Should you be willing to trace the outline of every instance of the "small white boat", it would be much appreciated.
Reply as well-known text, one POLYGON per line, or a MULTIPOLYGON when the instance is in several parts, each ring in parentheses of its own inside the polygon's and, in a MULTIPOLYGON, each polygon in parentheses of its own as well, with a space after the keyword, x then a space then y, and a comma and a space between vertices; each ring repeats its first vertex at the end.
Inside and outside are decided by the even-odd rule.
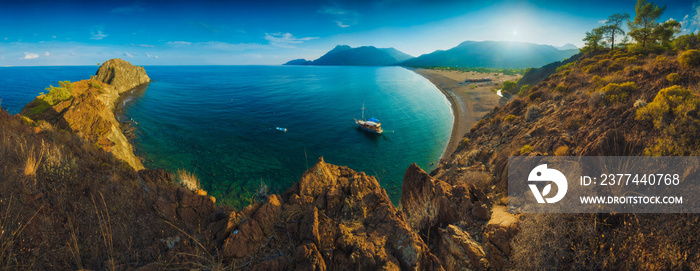
POLYGON ((287 128, 280 127, 276 127, 276 128, 278 131, 287 132, 287 128))

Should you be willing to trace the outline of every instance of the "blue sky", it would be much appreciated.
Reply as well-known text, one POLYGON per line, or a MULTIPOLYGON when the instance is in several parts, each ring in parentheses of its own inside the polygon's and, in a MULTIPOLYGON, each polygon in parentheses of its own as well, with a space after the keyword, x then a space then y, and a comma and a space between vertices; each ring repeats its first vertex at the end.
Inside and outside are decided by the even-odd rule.
MULTIPOLYGON (((635 1, 521 1, 432 1, 410 0, 349 1, 341 0, 319 1, 306 0, 298 1, 133 1, 24 1, 0 3, 0 66, 87 65, 93 65, 111 58, 121 58, 138 65, 277 65, 296 58, 316 59, 336 45, 393 47, 414 56, 451 48, 466 40, 486 40, 519 41, 560 46, 570 42, 580 47, 585 32, 597 26, 610 14, 627 11, 633 18, 635 1)), ((672 18, 682 22, 685 32, 696 31, 700 25, 700 1, 652 1, 659 5, 668 5, 660 21, 672 18)))

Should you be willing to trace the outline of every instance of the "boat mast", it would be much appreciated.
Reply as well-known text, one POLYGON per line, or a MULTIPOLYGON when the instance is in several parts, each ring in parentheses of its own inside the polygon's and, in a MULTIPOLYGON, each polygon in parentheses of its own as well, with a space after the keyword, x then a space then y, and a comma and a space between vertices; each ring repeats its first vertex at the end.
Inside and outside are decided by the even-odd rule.
POLYGON ((362 120, 364 121, 365 120, 364 116, 365 106, 364 108, 364 103, 363 101, 362 107, 361 111, 362 109, 362 120))

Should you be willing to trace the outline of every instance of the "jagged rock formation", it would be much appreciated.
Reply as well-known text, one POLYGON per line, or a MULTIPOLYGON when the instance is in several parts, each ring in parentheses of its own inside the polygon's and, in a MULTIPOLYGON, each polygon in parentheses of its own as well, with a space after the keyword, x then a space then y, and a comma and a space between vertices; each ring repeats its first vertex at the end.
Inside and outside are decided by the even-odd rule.
POLYGON ((120 124, 114 116, 114 110, 122 94, 135 88, 149 83, 150 79, 143 68, 135 66, 121 59, 111 59, 104 63, 98 70, 95 76, 91 79, 71 83, 63 87, 63 91, 70 93, 70 97, 60 100, 53 98, 47 100, 48 93, 39 97, 24 107, 20 113, 36 121, 43 120, 55 125, 59 128, 70 130, 126 162, 137 171, 144 168, 140 160, 134 155, 133 148, 124 135, 120 128, 120 124))
POLYGON ((328 164, 321 157, 317 164, 305 172, 301 180, 281 196, 275 195, 268 196, 264 201, 249 206, 240 211, 232 211, 209 227, 214 244, 219 246, 223 257, 228 259, 258 262, 252 269, 261 270, 289 270, 293 269, 318 270, 442 270, 440 263, 417 234, 406 223, 401 212, 395 208, 375 178, 345 167, 328 164))

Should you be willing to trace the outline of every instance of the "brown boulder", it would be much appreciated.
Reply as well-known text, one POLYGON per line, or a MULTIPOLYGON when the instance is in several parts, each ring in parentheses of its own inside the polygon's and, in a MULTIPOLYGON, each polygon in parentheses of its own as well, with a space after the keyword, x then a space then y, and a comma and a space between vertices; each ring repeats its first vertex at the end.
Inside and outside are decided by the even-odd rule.
POLYGON ((510 243, 512 239, 519 231, 519 215, 515 215, 508 212, 506 206, 494 205, 492 209, 492 215, 486 226, 482 239, 485 242, 484 247, 487 252, 487 258, 494 268, 500 269, 505 268, 512 250, 510 243))
POLYGON ((443 265, 446 270, 460 270, 465 267, 469 269, 485 270, 489 268, 489 263, 486 258, 486 254, 483 247, 469 235, 469 233, 454 225, 450 225, 445 229, 440 229, 441 238, 439 250, 440 259, 443 265))
POLYGON ((225 258, 244 258, 252 256, 265 242, 273 232, 274 226, 281 217, 281 204, 279 196, 275 195, 268 196, 265 202, 259 203, 238 213, 232 212, 226 227, 221 230, 217 234, 218 237, 226 239, 223 242, 222 253, 225 258))
POLYGON ((406 217, 406 220, 413 229, 417 231, 421 231, 437 224, 444 225, 467 219, 472 207, 472 189, 461 183, 453 186, 443 181, 433 178, 415 164, 411 164, 405 173, 402 186, 401 203, 403 213, 406 217))
POLYGON ((302 271, 323 271, 327 270, 325 262, 321 255, 317 249, 316 245, 312 243, 308 243, 297 248, 295 259, 295 270, 302 271))

